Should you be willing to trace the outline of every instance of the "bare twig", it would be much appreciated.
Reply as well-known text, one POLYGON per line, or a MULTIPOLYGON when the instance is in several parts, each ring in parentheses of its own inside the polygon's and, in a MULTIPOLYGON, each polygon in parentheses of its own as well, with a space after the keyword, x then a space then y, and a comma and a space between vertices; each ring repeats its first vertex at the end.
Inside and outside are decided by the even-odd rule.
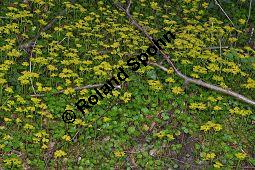
POLYGON ((220 51, 220 57, 222 54, 222 49, 221 44, 221 40, 219 39, 220 51))
POLYGON ((130 13, 131 0, 126 0, 128 5, 127 4, 126 12, 129 13, 130 13))
POLYGON ((206 47, 202 49, 212 49, 210 50, 219 49, 225 49, 230 48, 228 46, 225 46, 221 47, 206 47))
POLYGON ((228 19, 231 23, 233 27, 235 27, 231 19, 230 18, 221 6, 218 2, 219 1, 215 0, 215 4, 219 6, 219 7, 222 11, 224 14, 228 19))
MULTIPOLYGON (((181 77, 186 81, 189 82, 205 87, 209 89, 223 93, 237 98, 238 99, 250 104, 255 105, 255 101, 249 99, 244 96, 230 90, 226 89, 224 89, 220 87, 213 85, 210 84, 202 81, 201 80, 197 80, 192 78, 190 78, 182 74, 183 75, 178 75, 181 77)), ((149 62, 151 63, 148 64, 156 66, 165 71, 169 70, 163 66, 156 63, 149 62)), ((180 72, 179 74, 181 74, 180 72)))
POLYGON ((249 8, 249 12, 248 17, 246 22, 246 26, 247 25, 250 18, 251 13, 252 1, 253 0, 250 0, 249 8))
POLYGON ((3 103, 1 107, 4 106, 11 97, 10 95, 4 103, 3 103))
MULTIPOLYGON (((103 86, 103 84, 97 84, 93 85, 88 85, 80 87, 75 87, 74 89, 75 91, 85 89, 95 88, 103 86)), ((33 97, 40 97, 46 95, 44 94, 38 94, 34 95, 30 95, 33 97)), ((59 91, 53 94, 59 94, 64 93, 65 90, 60 90, 62 91, 59 91)))
POLYGON ((251 31, 250 40, 249 38, 249 43, 251 43, 253 34, 254 32, 254 28, 252 28, 251 31))
MULTIPOLYGON (((174 70, 177 75, 183 79, 188 83, 194 83, 194 84, 202 86, 212 90, 220 92, 234 97, 245 102, 254 106, 255 106, 255 101, 252 100, 242 95, 227 89, 224 89, 220 87, 206 83, 201 80, 195 79, 188 77, 180 72, 175 66, 167 54, 166 54, 160 49, 158 47, 154 42, 152 37, 144 30, 130 14, 130 13, 118 4, 113 3, 118 7, 124 12, 125 12, 127 17, 131 20, 131 24, 135 26, 137 28, 143 33, 145 34, 145 35, 152 43, 163 56, 164 58, 168 63, 174 70)), ((160 67, 162 70, 167 71, 167 68, 164 67, 156 63, 152 64, 152 65, 160 67)))
MULTIPOLYGON (((33 81, 31 77, 30 76, 30 81, 34 94, 36 94, 36 93, 35 89, 33 85, 33 81)), ((31 59, 29 62, 29 67, 31 73, 32 71, 32 64, 31 59)), ((30 58, 33 56, 33 52, 32 52, 34 48, 33 46, 33 48, 30 53, 31 53, 30 56, 30 58)), ((35 43, 36 43, 36 42, 35 41, 35 43)))
MULTIPOLYGON (((105 84, 96 84, 94 85, 88 85, 80 87, 75 87, 74 90, 77 91, 85 89, 89 89, 94 88, 101 87, 105 84)), ((37 94, 33 95, 29 95, 32 97, 41 97, 46 95, 44 94, 37 94)), ((64 93, 65 90, 60 90, 62 91, 59 91, 55 93, 52 94, 54 95, 64 93)), ((121 85, 113 86, 117 89, 120 89, 121 87, 121 85)))
POLYGON ((21 49, 25 49, 35 46, 35 42, 40 36, 42 32, 44 32, 53 26, 55 22, 59 19, 58 17, 66 14, 67 12, 67 10, 65 9, 62 11, 61 11, 59 15, 52 20, 43 28, 39 31, 37 35, 28 42, 20 45, 19 48, 21 49))

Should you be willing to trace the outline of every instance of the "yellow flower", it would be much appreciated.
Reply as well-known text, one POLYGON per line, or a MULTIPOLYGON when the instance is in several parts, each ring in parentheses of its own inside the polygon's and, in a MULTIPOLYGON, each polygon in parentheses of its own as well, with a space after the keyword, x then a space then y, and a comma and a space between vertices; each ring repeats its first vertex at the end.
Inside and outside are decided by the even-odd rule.
POLYGON ((245 24, 246 20, 245 22, 245 19, 240 19, 238 20, 241 25, 245 24))
POLYGON ((21 54, 18 50, 14 49, 12 49, 12 51, 7 53, 8 56, 13 57, 17 57, 21 56, 21 54))
POLYGON ((224 165, 218 161, 216 161, 213 166, 216 168, 220 168, 224 165))
POLYGON ((236 42, 238 39, 233 37, 229 38, 228 39, 231 44, 232 43, 236 42))
POLYGON ((166 136, 164 131, 161 131, 157 133, 156 132, 155 136, 161 139, 165 136, 166 136))
POLYGON ((221 100, 224 98, 220 96, 219 95, 216 99, 220 101, 221 100))
POLYGON ((49 65, 47 66, 48 70, 52 71, 57 70, 58 70, 54 65, 49 65))
POLYGON ((176 86, 172 88, 172 92, 175 94, 179 94, 183 93, 184 90, 180 87, 179 87, 176 86))
POLYGON ((167 74, 172 74, 174 71, 175 70, 171 67, 167 70, 167 74))
POLYGON ((213 110, 218 111, 218 110, 222 110, 223 109, 219 106, 214 106, 213 110))
POLYGON ((159 82, 161 81, 155 80, 148 80, 148 82, 151 88, 157 91, 161 90, 163 87, 163 85, 159 82))
POLYGON ((214 123, 210 121, 209 120, 206 124, 201 126, 200 130, 202 130, 206 132, 207 131, 208 131, 213 128, 215 131, 220 131, 222 128, 223 127, 219 124, 214 123))
POLYGON ((166 135, 169 140, 174 140, 175 139, 173 135, 174 134, 168 134, 166 135))
POLYGON ((208 161, 210 159, 214 159, 216 155, 214 154, 216 153, 207 153, 206 158, 208 161))
POLYGON ((203 8, 207 8, 208 7, 208 3, 205 2, 202 4, 203 8))
POLYGON ((37 21, 39 22, 39 23, 44 26, 47 25, 47 22, 42 19, 41 19, 37 21))
POLYGON ((70 140, 71 142, 71 137, 69 135, 65 135, 61 138, 64 140, 69 142, 70 140))
POLYGON ((206 67, 213 72, 218 71, 220 70, 219 66, 217 64, 211 63, 206 67))
POLYGON ((114 153, 116 157, 122 157, 126 154, 122 151, 115 151, 114 153))
POLYGON ((18 123, 22 122, 23 121, 19 118, 17 118, 16 121, 18 123))
POLYGON ((175 81, 172 77, 170 77, 166 79, 165 82, 172 83, 176 82, 175 81))
POLYGON ((248 89, 250 89, 255 88, 255 80, 251 79, 253 78, 248 78, 247 82, 248 83, 243 85, 243 86, 248 89))
POLYGON ((195 78, 199 78, 199 75, 195 73, 193 73, 192 72, 191 77, 195 78))
POLYGON ((0 85, 4 85, 3 84, 8 82, 4 79, 2 78, 0 78, 0 79, 0 85))
POLYGON ((200 73, 205 74, 207 73, 207 69, 203 67, 199 66, 193 66, 193 71, 196 72, 200 73))
POLYGON ((0 150, 1 150, 7 145, 4 144, 0 144, 0 150))
POLYGON ((248 155, 244 153, 236 153, 235 156, 240 160, 246 159, 244 158, 248 155))
POLYGON ((54 154, 54 158, 58 158, 63 157, 67 155, 66 152, 65 152, 61 150, 57 150, 54 154))
POLYGON ((59 91, 63 89, 63 87, 59 86, 57 86, 57 90, 59 91))
POLYGON ((4 90, 9 93, 14 93, 12 87, 8 87, 4 90))
POLYGON ((125 92, 123 97, 120 97, 120 99, 124 101, 126 103, 131 100, 131 97, 132 93, 126 92, 125 92))
POLYGON ((156 2, 151 2, 151 8, 155 10, 156 10, 160 7, 158 7, 158 3, 156 2))
POLYGON ((50 140, 46 138, 42 138, 42 142, 44 143, 48 143, 49 141, 50 140))
POLYGON ((75 119, 75 121, 73 122, 76 126, 77 125, 85 126, 85 122, 80 119, 75 119))
POLYGON ((209 95, 208 100, 212 102, 216 102, 218 100, 214 98, 215 97, 210 96, 209 95))
POLYGON ((48 146, 45 144, 43 144, 41 148, 44 149, 48 149, 48 146))
POLYGON ((228 111, 232 114, 234 114, 234 113, 239 115, 244 116, 252 114, 252 111, 250 110, 244 110, 237 107, 233 108, 235 109, 231 109, 228 111))
POLYGON ((6 159, 2 162, 5 162, 5 165, 10 166, 16 166, 20 167, 22 162, 20 162, 22 161, 17 158, 9 158, 7 159, 6 159))
POLYGON ((189 107, 190 109, 194 109, 195 111, 195 109, 204 110, 207 108, 205 104, 203 103, 191 103, 189 107))
POLYGON ((27 123, 26 123, 24 127, 24 129, 31 130, 35 129, 34 126, 27 123))
POLYGON ((71 87, 67 88, 65 91, 64 89, 64 94, 69 95, 67 94, 72 94, 76 91, 72 88, 71 87))
POLYGON ((6 122, 10 122, 13 121, 9 118, 5 117, 4 120, 6 122))
POLYGON ((29 66, 29 63, 27 62, 23 62, 22 65, 25 66, 29 66))
POLYGON ((73 37, 73 33, 71 32, 67 32, 66 35, 68 38, 71 37, 73 37))
POLYGON ((112 92, 113 96, 117 97, 120 93, 116 90, 113 90, 112 92))
POLYGON ((25 98, 20 97, 22 96, 16 95, 15 97, 17 101, 17 102, 23 104, 27 102, 23 99, 25 98))
POLYGON ((4 133, 3 140, 8 140, 13 138, 9 135, 5 134, 4 133))
POLYGON ((215 158, 216 154, 212 152, 213 153, 206 153, 202 152, 201 155, 202 156, 204 160, 210 160, 215 158))
POLYGON ((223 128, 222 127, 220 124, 215 124, 211 127, 213 127, 215 131, 219 131, 223 128))
POLYGON ((105 117, 103 117, 103 122, 107 122, 111 120, 111 118, 105 117))

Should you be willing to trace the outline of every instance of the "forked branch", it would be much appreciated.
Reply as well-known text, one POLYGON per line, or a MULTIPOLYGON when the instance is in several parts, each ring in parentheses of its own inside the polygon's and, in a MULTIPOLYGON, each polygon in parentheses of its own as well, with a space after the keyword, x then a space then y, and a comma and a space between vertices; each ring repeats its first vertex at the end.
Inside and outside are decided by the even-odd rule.
MULTIPOLYGON (((114 3, 117 7, 123 11, 130 20, 132 25, 133 25, 141 31, 152 43, 163 56, 164 58, 168 63, 174 70, 177 75, 183 79, 187 83, 193 83, 200 86, 219 92, 232 96, 244 102, 252 105, 255 106, 255 101, 252 100, 238 93, 232 91, 228 89, 226 89, 207 83, 202 81, 202 80, 191 78, 185 75, 178 70, 167 54, 164 53, 163 50, 159 49, 157 45, 154 42, 152 37, 144 30, 142 26, 138 24, 138 22, 134 19, 130 13, 131 0, 130 2, 129 0, 127 8, 126 9, 119 3, 114 3)), ((156 63, 149 63, 152 65, 156 66, 165 71, 168 69, 156 63)))

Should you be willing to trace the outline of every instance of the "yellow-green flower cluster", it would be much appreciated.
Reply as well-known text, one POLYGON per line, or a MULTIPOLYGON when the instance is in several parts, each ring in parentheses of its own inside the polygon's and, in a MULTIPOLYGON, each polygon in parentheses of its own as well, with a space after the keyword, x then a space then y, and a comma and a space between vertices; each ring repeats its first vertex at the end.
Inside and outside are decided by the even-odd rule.
POLYGON ((196 109, 200 110, 204 110, 208 107, 203 103, 199 102, 200 103, 191 103, 189 107, 191 109, 195 110, 196 109))
POLYGON ((252 113, 252 111, 251 110, 247 110, 241 109, 238 107, 233 108, 235 109, 231 109, 228 111, 232 114, 235 114, 243 116, 251 115, 252 113))
POLYGON ((125 152, 121 151, 115 151, 114 153, 116 157, 121 157, 125 156, 125 152))
POLYGON ((219 124, 213 123, 212 121, 208 121, 206 124, 201 126, 200 130, 202 130, 206 132, 210 130, 210 129, 214 129, 216 131, 220 131, 222 128, 223 127, 219 124))
POLYGON ((47 149, 48 147, 49 140, 48 137, 49 139, 49 134, 45 132, 47 131, 44 130, 40 131, 34 135, 37 137, 33 137, 33 141, 36 143, 40 143, 40 141, 42 145, 41 148, 43 149, 47 149))
POLYGON ((161 81, 155 80, 148 80, 148 82, 151 88, 158 91, 162 89, 163 87, 163 85, 159 82, 161 81))
POLYGON ((167 137, 168 140, 174 140, 175 139, 173 135, 174 134, 167 133, 167 132, 163 130, 155 134, 155 136, 161 139, 165 137, 167 137))
POLYGON ((247 156, 247 154, 245 153, 236 153, 235 156, 240 160, 244 160, 247 156))
POLYGON ((4 162, 6 166, 11 166, 9 167, 15 166, 20 167, 22 162, 21 161, 20 159, 16 158, 8 158, 4 160, 4 162))
POLYGON ((202 151, 201 156, 203 159, 204 160, 211 160, 215 158, 216 154, 212 152, 213 153, 207 153, 203 152, 202 151))
POLYGON ((172 87, 172 92, 175 94, 180 94, 184 92, 184 91, 181 87, 177 86, 173 86, 175 87, 172 87))
POLYGON ((248 78, 247 83, 243 85, 245 88, 250 89, 255 88, 255 80, 251 79, 253 78, 248 78))
POLYGON ((54 158, 58 158, 66 156, 68 154, 66 152, 61 150, 58 150, 54 152, 54 158))
POLYGON ((126 92, 125 91, 124 96, 121 96, 120 99, 124 101, 126 103, 131 100, 131 97, 132 93, 126 92))

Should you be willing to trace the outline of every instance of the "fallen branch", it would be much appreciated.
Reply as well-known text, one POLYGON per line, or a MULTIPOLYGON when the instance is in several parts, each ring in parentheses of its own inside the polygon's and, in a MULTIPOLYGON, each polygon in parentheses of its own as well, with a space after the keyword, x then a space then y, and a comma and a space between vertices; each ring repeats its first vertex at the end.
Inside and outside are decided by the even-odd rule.
MULTIPOLYGON (((94 88, 101 87, 105 84, 96 84, 94 85, 88 85, 80 87, 75 87, 74 90, 77 91, 85 89, 89 89, 94 88)), ((36 94, 32 95, 29 96, 33 97, 41 97, 46 95, 44 94, 36 94)), ((60 90, 62 91, 59 91, 55 93, 52 94, 54 95, 64 93, 65 90, 60 90)), ((118 85, 113 87, 117 88, 115 89, 120 89, 121 87, 122 86, 118 85)))
MULTIPOLYGON (((255 105, 255 101, 251 100, 244 96, 230 90, 226 89, 224 89, 220 87, 213 85, 210 84, 202 81, 201 80, 197 80, 192 78, 190 78, 184 75, 182 75, 185 80, 185 81, 193 83, 207 88, 213 90, 229 95, 234 97, 238 98, 238 99, 250 104, 255 105)), ((156 66, 163 70, 167 72, 168 69, 163 66, 156 63, 151 63, 151 62, 148 64, 156 66)))
POLYGON ((22 49, 27 49, 31 47, 34 47, 36 43, 36 40, 40 37, 42 32, 44 32, 52 27, 57 20, 59 19, 58 17, 66 14, 67 12, 67 10, 65 9, 61 11, 57 17, 56 17, 48 23, 45 27, 40 30, 34 38, 28 42, 20 45, 19 48, 22 49))
POLYGON ((208 49, 212 50, 217 49, 228 49, 230 47, 226 46, 222 46, 224 47, 206 47, 202 49, 208 49))
POLYGON ((252 0, 250 0, 249 8, 249 12, 248 17, 246 22, 246 26, 248 23, 250 18, 252 5, 252 0))
MULTIPOLYGON (((254 106, 255 106, 255 101, 252 100, 242 95, 227 89, 224 89, 220 87, 206 83, 201 80, 195 79, 188 77, 180 72, 175 66, 167 54, 166 54, 161 50, 158 47, 153 41, 153 39, 137 22, 131 15, 129 11, 130 10, 131 0, 130 1, 128 7, 129 8, 125 10, 120 4, 121 3, 114 3, 117 7, 123 11, 130 20, 132 25, 133 25, 137 28, 143 33, 145 34, 145 35, 152 43, 163 56, 164 58, 168 63, 174 70, 177 75, 183 79, 184 79, 185 83, 193 83, 200 86, 205 87, 209 89, 223 93, 234 97, 238 99, 254 106)), ((168 69, 156 63, 151 63, 151 64, 160 68, 165 71, 168 69)))
POLYGON ((230 18, 221 6, 217 0, 215 0, 215 4, 219 6, 219 7, 222 11, 224 14, 228 19, 231 23, 233 27, 235 27, 231 19, 230 18))

